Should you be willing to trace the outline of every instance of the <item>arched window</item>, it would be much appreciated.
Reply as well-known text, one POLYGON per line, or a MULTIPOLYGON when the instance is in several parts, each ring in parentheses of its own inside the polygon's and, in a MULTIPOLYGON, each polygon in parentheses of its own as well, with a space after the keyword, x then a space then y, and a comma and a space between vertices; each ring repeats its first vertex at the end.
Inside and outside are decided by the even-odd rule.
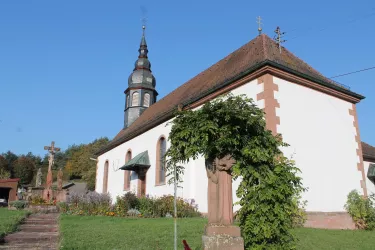
POLYGON ((131 106, 139 106, 139 94, 138 92, 134 92, 132 95, 132 102, 131 106))
POLYGON ((106 161, 104 166, 103 181, 103 189, 102 193, 107 193, 108 191, 108 177, 109 163, 110 162, 106 161))
POLYGON ((130 105, 130 95, 127 95, 126 103, 126 107, 127 109, 130 105))
POLYGON ((151 94, 147 93, 144 95, 144 99, 143 106, 145 107, 149 107, 150 105, 150 95, 151 94))
MULTIPOLYGON (((130 190, 131 173, 131 171, 129 170, 124 170, 124 190, 126 191, 130 190)), ((126 163, 131 160, 132 156, 131 150, 127 150, 129 151, 126 153, 125 159, 125 163, 126 163)))
POLYGON ((156 170, 156 185, 164 185, 166 177, 165 176, 165 164, 166 144, 166 140, 164 136, 162 136, 158 141, 157 145, 157 149, 156 170))

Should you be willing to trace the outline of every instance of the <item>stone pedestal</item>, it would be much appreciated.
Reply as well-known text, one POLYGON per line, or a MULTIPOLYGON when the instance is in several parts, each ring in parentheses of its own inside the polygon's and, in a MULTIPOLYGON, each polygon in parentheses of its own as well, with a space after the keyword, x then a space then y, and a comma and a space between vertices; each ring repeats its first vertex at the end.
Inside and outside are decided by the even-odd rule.
POLYGON ((205 235, 202 236, 203 246, 203 250, 244 250, 244 242, 241 236, 240 228, 236 226, 232 225, 217 225, 211 224, 206 227, 205 231, 205 235))

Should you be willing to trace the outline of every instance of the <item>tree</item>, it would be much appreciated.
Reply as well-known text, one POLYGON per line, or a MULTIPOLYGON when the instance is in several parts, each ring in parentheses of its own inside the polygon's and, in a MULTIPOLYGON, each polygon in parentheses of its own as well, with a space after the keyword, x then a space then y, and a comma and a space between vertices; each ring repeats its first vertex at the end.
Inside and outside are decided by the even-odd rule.
POLYGON ((283 143, 280 136, 273 136, 271 131, 267 130, 264 117, 264 112, 255 105, 252 100, 245 97, 229 95, 203 105, 201 109, 195 111, 189 110, 177 112, 175 119, 170 123, 173 125, 169 137, 171 145, 167 153, 168 160, 167 169, 169 177, 176 165, 180 182, 184 169, 180 163, 185 163, 202 155, 206 159, 221 158, 229 154, 236 160, 232 173, 234 179, 242 177, 237 193, 241 207, 238 213, 238 217, 246 249, 289 249, 295 247, 294 238, 290 231, 293 226, 293 215, 298 209, 295 199, 304 189, 301 183, 301 178, 297 176, 298 170, 293 163, 283 156, 280 148, 288 145, 283 143))
POLYGON ((8 164, 6 160, 3 156, 0 155, 0 179, 9 179, 11 175, 10 176, 10 171, 8 171, 8 164))
POLYGON ((43 161, 41 157, 37 155, 35 155, 31 152, 29 152, 25 157, 29 159, 34 163, 35 167, 35 168, 39 168, 43 166, 43 161))
POLYGON ((20 183, 23 184, 30 184, 33 178, 35 169, 35 163, 29 158, 25 156, 20 156, 14 163, 14 174, 16 178, 20 178, 20 183))
POLYGON ((7 171, 9 171, 10 172, 12 177, 14 176, 14 170, 13 166, 14 162, 18 159, 18 156, 10 151, 6 151, 8 152, 2 154, 2 155, 5 159, 7 162, 7 171))
POLYGON ((65 167, 72 178, 80 178, 86 182, 89 190, 95 190, 96 166, 96 162, 89 159, 95 155, 93 154, 110 141, 106 138, 100 138, 95 140, 87 145, 83 144, 77 146, 75 145, 71 146, 67 151, 68 158, 65 167))
POLYGON ((1 155, 0 156, 0 169, 8 171, 8 163, 6 159, 1 155))

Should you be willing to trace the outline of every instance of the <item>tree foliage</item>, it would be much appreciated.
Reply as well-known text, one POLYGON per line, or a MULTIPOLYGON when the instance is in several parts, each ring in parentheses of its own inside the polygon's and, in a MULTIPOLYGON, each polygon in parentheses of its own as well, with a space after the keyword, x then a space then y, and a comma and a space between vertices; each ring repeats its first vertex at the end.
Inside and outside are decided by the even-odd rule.
MULTIPOLYGON (((81 179, 86 182, 89 190, 95 190, 96 162, 89 159, 93 157, 95 152, 109 142, 107 137, 97 139, 90 143, 70 146, 65 150, 56 153, 54 158, 53 173, 54 180, 57 180, 57 173, 58 169, 62 168, 64 173, 64 179, 81 179)), ((10 151, 9 151, 0 155, 0 178, 21 178, 21 184, 27 184, 34 183, 33 177, 36 175, 36 172, 40 167, 42 170, 44 180, 48 170, 49 161, 48 163, 49 154, 47 152, 43 158, 30 152, 27 154, 18 156, 10 151)))
POLYGON ((32 180, 34 175, 35 167, 35 163, 29 158, 25 156, 20 156, 14 163, 14 174, 16 178, 20 178, 20 183, 23 184, 29 184, 32 180))
POLYGON ((7 152, 2 154, 2 155, 5 159, 7 163, 7 172, 8 170, 13 178, 14 175, 14 170, 13 172, 14 168, 13 167, 14 163, 18 158, 18 156, 12 152, 11 151, 7 151, 7 152))
POLYGON ((82 144, 78 146, 75 145, 71 147, 66 151, 67 159, 65 166, 66 170, 70 173, 71 177, 76 178, 81 178, 87 183, 87 187, 90 191, 95 189, 96 167, 96 162, 89 159, 93 157, 95 152, 109 142, 108 138, 99 138, 88 144, 82 144))
POLYGON ((3 156, 0 155, 0 179, 7 179, 11 177, 10 171, 8 171, 8 164, 6 160, 3 156))
POLYGON ((8 164, 5 158, 1 155, 0 156, 0 169, 8 170, 8 164))
POLYGON ((235 96, 229 95, 204 104, 200 109, 195 111, 189 110, 177 112, 169 137, 171 145, 167 153, 168 160, 167 169, 169 176, 176 165, 180 177, 179 182, 184 171, 180 163, 185 163, 202 155, 207 159, 217 157, 221 158, 230 153, 236 161, 232 173, 234 179, 241 177, 241 182, 237 191, 237 195, 240 199, 239 203, 241 207, 238 213, 238 217, 246 249, 290 249, 295 247, 294 238, 290 231, 293 226, 293 215, 298 209, 295 198, 304 190, 301 183, 301 178, 297 176, 298 170, 290 160, 283 156, 280 148, 288 146, 277 136, 273 136, 271 131, 267 130, 264 117, 264 112, 255 105, 252 100, 243 96, 235 96))

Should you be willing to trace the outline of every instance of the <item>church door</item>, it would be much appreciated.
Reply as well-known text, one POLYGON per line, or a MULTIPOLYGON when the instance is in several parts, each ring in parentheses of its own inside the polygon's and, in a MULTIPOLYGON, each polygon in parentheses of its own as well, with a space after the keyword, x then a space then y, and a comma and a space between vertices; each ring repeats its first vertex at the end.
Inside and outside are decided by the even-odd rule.
POLYGON ((138 197, 145 196, 146 194, 146 171, 139 171, 138 176, 138 190, 137 195, 138 197))

